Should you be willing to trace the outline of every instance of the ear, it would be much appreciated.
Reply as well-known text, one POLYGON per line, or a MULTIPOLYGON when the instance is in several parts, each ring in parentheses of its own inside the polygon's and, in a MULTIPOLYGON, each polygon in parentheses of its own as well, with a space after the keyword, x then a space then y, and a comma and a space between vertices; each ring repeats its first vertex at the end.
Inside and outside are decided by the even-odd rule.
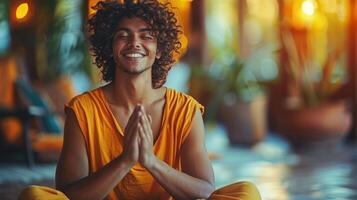
POLYGON ((158 49, 156 52, 156 56, 155 57, 156 59, 160 59, 161 57, 161 53, 158 49))

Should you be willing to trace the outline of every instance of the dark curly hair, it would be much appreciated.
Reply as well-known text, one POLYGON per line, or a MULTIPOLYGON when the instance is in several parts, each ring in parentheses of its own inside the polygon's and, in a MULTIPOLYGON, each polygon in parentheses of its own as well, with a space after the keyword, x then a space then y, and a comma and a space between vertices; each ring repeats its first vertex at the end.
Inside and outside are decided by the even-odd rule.
POLYGON ((160 58, 155 60, 152 69, 152 84, 154 88, 159 88, 165 83, 168 72, 175 62, 174 53, 178 53, 181 46, 179 39, 180 34, 182 34, 182 27, 178 25, 177 20, 173 11, 170 3, 163 4, 155 0, 142 0, 140 1, 126 0, 122 3, 115 1, 100 1, 93 7, 97 12, 89 18, 88 22, 89 40, 91 44, 91 50, 96 62, 94 62, 101 71, 103 80, 109 82, 114 80, 116 65, 113 56, 112 42, 119 22, 122 18, 127 18, 138 17, 145 21, 153 31, 157 33, 157 47, 161 54, 160 58))

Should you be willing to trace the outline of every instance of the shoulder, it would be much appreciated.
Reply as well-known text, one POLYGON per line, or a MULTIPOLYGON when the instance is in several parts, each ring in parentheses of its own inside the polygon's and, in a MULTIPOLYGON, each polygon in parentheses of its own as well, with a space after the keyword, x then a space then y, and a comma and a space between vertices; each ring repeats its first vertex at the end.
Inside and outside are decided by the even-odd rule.
POLYGON ((200 110, 203 115, 204 109, 204 108, 196 99, 189 95, 170 88, 167 88, 167 96, 168 94, 167 100, 169 101, 168 103, 172 109, 176 108, 182 110, 188 110, 186 109, 192 110, 196 110, 196 108, 200 109, 200 110))
POLYGON ((167 93, 168 114, 167 119, 171 120, 168 122, 171 126, 176 136, 176 141, 178 141, 178 144, 182 145, 190 133, 192 127, 196 118, 200 117, 202 120, 202 116, 198 114, 203 114, 204 108, 198 101, 191 96, 187 94, 168 88, 167 93), (197 117, 194 116, 198 115, 197 117))
POLYGON ((98 88, 93 90, 85 92, 77 96, 76 96, 65 105, 65 113, 70 117, 69 120, 70 120, 75 117, 77 120, 80 127, 82 131, 82 133, 87 133, 88 127, 90 124, 88 120, 89 119, 94 119, 94 114, 93 114, 98 108, 99 107, 95 105, 100 101, 101 93, 100 88, 98 88))
POLYGON ((66 105, 68 107, 70 107, 82 105, 88 105, 92 103, 94 101, 100 97, 100 89, 102 88, 97 88, 89 91, 87 91, 72 98, 66 105))

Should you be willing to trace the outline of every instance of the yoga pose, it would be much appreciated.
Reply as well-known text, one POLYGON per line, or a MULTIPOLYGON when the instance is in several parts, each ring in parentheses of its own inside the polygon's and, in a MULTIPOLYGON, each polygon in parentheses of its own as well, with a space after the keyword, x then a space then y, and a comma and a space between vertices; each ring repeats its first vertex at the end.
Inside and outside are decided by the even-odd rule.
POLYGON ((33 186, 24 191, 22 195, 32 199, 51 199, 51 195, 65 199, 118 199, 122 200, 157 199, 163 200, 180 199, 260 199, 258 192, 253 184, 245 182, 237 183, 215 191, 213 172, 204 143, 203 107, 190 96, 162 86, 170 69, 175 61, 173 56, 181 47, 179 36, 183 32, 168 4, 163 4, 155 0, 131 2, 103 1, 95 6, 96 12, 89 20, 89 38, 96 64, 102 72, 103 78, 108 84, 75 97, 65 107, 66 115, 63 149, 57 166, 56 177, 57 190, 33 186))

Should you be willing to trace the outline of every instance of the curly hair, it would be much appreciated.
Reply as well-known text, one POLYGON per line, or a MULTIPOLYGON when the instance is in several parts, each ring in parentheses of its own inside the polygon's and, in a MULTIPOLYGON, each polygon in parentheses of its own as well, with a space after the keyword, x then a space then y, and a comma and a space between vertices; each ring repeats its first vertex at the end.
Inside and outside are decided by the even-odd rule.
POLYGON ((126 0, 122 3, 115 1, 100 1, 93 7, 97 12, 89 18, 88 23, 89 39, 91 46, 91 50, 95 60, 94 62, 101 71, 103 80, 109 82, 114 80, 116 65, 114 60, 112 43, 118 24, 122 18, 127 18, 138 17, 146 22, 153 32, 157 32, 157 47, 161 54, 160 58, 155 60, 152 69, 152 84, 154 88, 159 88, 165 83, 168 72, 175 62, 174 56, 174 52, 178 53, 181 46, 179 39, 180 34, 182 34, 182 27, 178 24, 170 3, 161 3, 156 0, 142 0, 140 1, 126 0))

